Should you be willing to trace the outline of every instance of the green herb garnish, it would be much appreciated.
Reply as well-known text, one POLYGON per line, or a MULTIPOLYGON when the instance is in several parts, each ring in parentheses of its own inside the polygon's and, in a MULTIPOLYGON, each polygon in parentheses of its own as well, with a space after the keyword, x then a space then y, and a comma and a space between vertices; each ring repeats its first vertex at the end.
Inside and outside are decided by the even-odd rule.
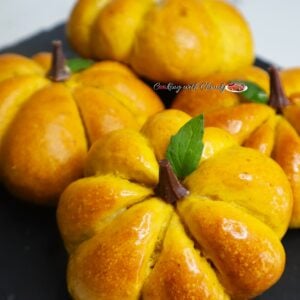
POLYGON ((243 100, 252 102, 256 103, 267 104, 269 99, 268 95, 267 94, 260 86, 255 83, 251 81, 234 80, 233 82, 238 82, 243 84, 247 86, 249 88, 248 89, 240 94, 242 96, 243 100))
POLYGON ((204 145, 203 143, 204 125, 204 119, 203 114, 192 119, 181 128, 176 135, 172 136, 166 153, 166 157, 169 161, 177 177, 181 179, 185 177, 194 171, 198 166, 199 162, 201 158, 204 145))
POLYGON ((73 74, 74 73, 79 72, 88 68, 94 64, 94 61, 90 60, 91 59, 75 58, 71 58, 73 59, 68 59, 66 63, 67 63, 67 65, 73 74))

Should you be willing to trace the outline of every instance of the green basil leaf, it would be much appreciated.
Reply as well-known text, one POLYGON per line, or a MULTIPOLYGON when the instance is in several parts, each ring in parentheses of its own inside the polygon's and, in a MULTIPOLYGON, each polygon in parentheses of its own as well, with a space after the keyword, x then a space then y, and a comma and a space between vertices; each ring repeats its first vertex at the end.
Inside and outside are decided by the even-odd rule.
POLYGON ((67 59, 67 65, 70 69, 72 73, 74 73, 79 72, 88 68, 94 64, 94 61, 93 61, 89 59, 77 58, 67 59))
POLYGON ((243 100, 252 102, 256 103, 267 104, 269 98, 267 94, 260 86, 255 83, 251 81, 235 80, 232 82, 239 82, 245 84, 248 88, 248 89, 240 94, 242 96, 243 100))
POLYGON ((166 153, 166 157, 169 161, 175 173, 180 180, 185 177, 194 171, 198 166, 199 162, 201 158, 204 145, 203 143, 204 125, 204 119, 203 114, 192 119, 181 128, 175 136, 172 136, 166 153))

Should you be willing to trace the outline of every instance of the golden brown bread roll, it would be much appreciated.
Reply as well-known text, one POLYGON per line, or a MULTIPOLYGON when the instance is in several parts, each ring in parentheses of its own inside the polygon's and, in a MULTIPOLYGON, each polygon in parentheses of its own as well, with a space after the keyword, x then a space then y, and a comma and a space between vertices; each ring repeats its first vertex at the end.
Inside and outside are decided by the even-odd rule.
POLYGON ((190 193, 171 205, 156 188, 158 181, 167 191, 174 190, 163 175, 155 158, 166 152, 166 141, 184 124, 189 120, 189 116, 175 110, 166 110, 151 117, 146 123, 141 133, 128 129, 118 130, 107 134, 105 139, 95 142, 89 152, 86 163, 86 173, 90 176, 74 182, 68 186, 61 196, 57 212, 58 225, 65 244, 70 254, 67 276, 69 291, 74 300, 165 299, 187 300, 192 299, 250 299, 262 293, 276 282, 283 272, 285 261, 285 253, 280 240, 287 230, 292 208, 292 197, 290 185, 282 169, 271 159, 254 150, 240 147, 229 134, 219 128, 206 128, 204 136, 204 152, 198 168, 181 181, 190 193), (163 131, 162 126, 165 122, 170 125, 163 131), (161 133, 164 138, 156 139, 161 133))
POLYGON ((47 53, 36 54, 33 59, 14 54, 5 54, 0 56, 0 172, 1 180, 12 194, 22 199, 40 204, 54 204, 66 186, 83 175, 83 165, 88 147, 95 140, 115 129, 128 128, 139 129, 148 117, 158 111, 162 110, 163 106, 156 94, 133 74, 127 67, 115 62, 106 61, 98 63, 79 73, 74 74, 63 82, 53 83, 47 76, 51 62, 51 55, 47 53))
MULTIPOLYGON (((265 154, 272 157, 279 163, 286 173, 293 189, 294 203, 293 213, 290 226, 294 228, 300 228, 300 163, 299 159, 300 155, 300 124, 299 120, 300 116, 300 68, 294 68, 278 71, 274 68, 271 68, 269 74, 265 71, 257 67, 252 66, 232 73, 221 74, 207 78, 203 81, 212 82, 218 84, 224 84, 235 80, 250 81, 258 85, 269 97, 265 103, 251 103, 243 97, 243 94, 232 93, 228 91, 198 89, 196 90, 185 90, 178 95, 172 105, 173 108, 181 110, 194 116, 204 113, 207 126, 215 126, 226 130, 242 145, 256 149, 265 154)), ((251 99, 255 102, 258 99, 251 99)))
POLYGON ((79 0, 74 7, 67 26, 67 33, 70 41, 75 50, 82 56, 98 59, 111 59, 128 64, 140 75, 155 81, 174 82, 193 82, 201 78, 217 72, 232 71, 251 64, 254 58, 253 43, 250 31, 245 20, 235 8, 226 1, 216 0, 169 0, 165 1, 145 0, 141 1, 125 0, 79 0))

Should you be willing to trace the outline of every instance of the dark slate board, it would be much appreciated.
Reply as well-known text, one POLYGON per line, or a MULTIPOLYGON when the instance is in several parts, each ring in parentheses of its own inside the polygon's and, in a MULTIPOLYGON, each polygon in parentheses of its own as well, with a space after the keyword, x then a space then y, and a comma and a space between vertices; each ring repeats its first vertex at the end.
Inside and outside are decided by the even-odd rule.
MULTIPOLYGON (((65 275, 67 256, 60 238, 56 224, 55 209, 37 207, 22 203, 14 199, 1 186, 0 191, 0 235, 1 239, 0 252, 0 300, 69 300, 66 286, 65 275)), ((283 241, 287 254, 287 266, 284 274, 278 283, 268 291, 256 299, 263 300, 300 300, 300 231, 294 230, 288 232, 283 241)), ((64 33, 64 25, 62 24, 49 31, 40 33, 13 46, 0 50, 0 53, 13 52, 28 55, 32 55, 40 51, 48 51, 52 40, 57 39, 64 40, 66 56, 71 57, 75 54, 68 48, 64 33)), ((257 59, 256 64, 266 68, 270 66, 268 62, 257 59)), ((165 101, 169 103, 172 97, 168 94, 162 94, 165 101)))

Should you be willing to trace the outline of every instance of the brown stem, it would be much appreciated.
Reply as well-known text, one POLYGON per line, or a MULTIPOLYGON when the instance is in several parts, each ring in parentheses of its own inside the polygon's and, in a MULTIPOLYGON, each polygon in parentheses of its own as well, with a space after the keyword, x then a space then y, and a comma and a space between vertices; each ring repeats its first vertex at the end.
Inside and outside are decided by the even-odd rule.
POLYGON ((156 186, 154 190, 156 194, 156 195, 160 197, 169 203, 173 204, 187 195, 188 195, 189 191, 180 183, 173 170, 171 166, 169 161, 165 159, 166 160, 160 160, 159 163, 160 168, 159 171, 159 182, 157 186, 156 186))
POLYGON ((67 80, 70 76, 70 72, 68 67, 66 66, 66 62, 63 51, 62 42, 58 40, 52 42, 53 47, 52 54, 52 63, 51 68, 48 74, 48 77, 52 80, 56 82, 59 82, 67 80))
POLYGON ((290 105, 290 103, 285 94, 282 86, 278 70, 274 67, 270 67, 269 69, 270 83, 270 92, 269 105, 276 110, 277 113, 282 114, 283 110, 286 106, 290 105))

